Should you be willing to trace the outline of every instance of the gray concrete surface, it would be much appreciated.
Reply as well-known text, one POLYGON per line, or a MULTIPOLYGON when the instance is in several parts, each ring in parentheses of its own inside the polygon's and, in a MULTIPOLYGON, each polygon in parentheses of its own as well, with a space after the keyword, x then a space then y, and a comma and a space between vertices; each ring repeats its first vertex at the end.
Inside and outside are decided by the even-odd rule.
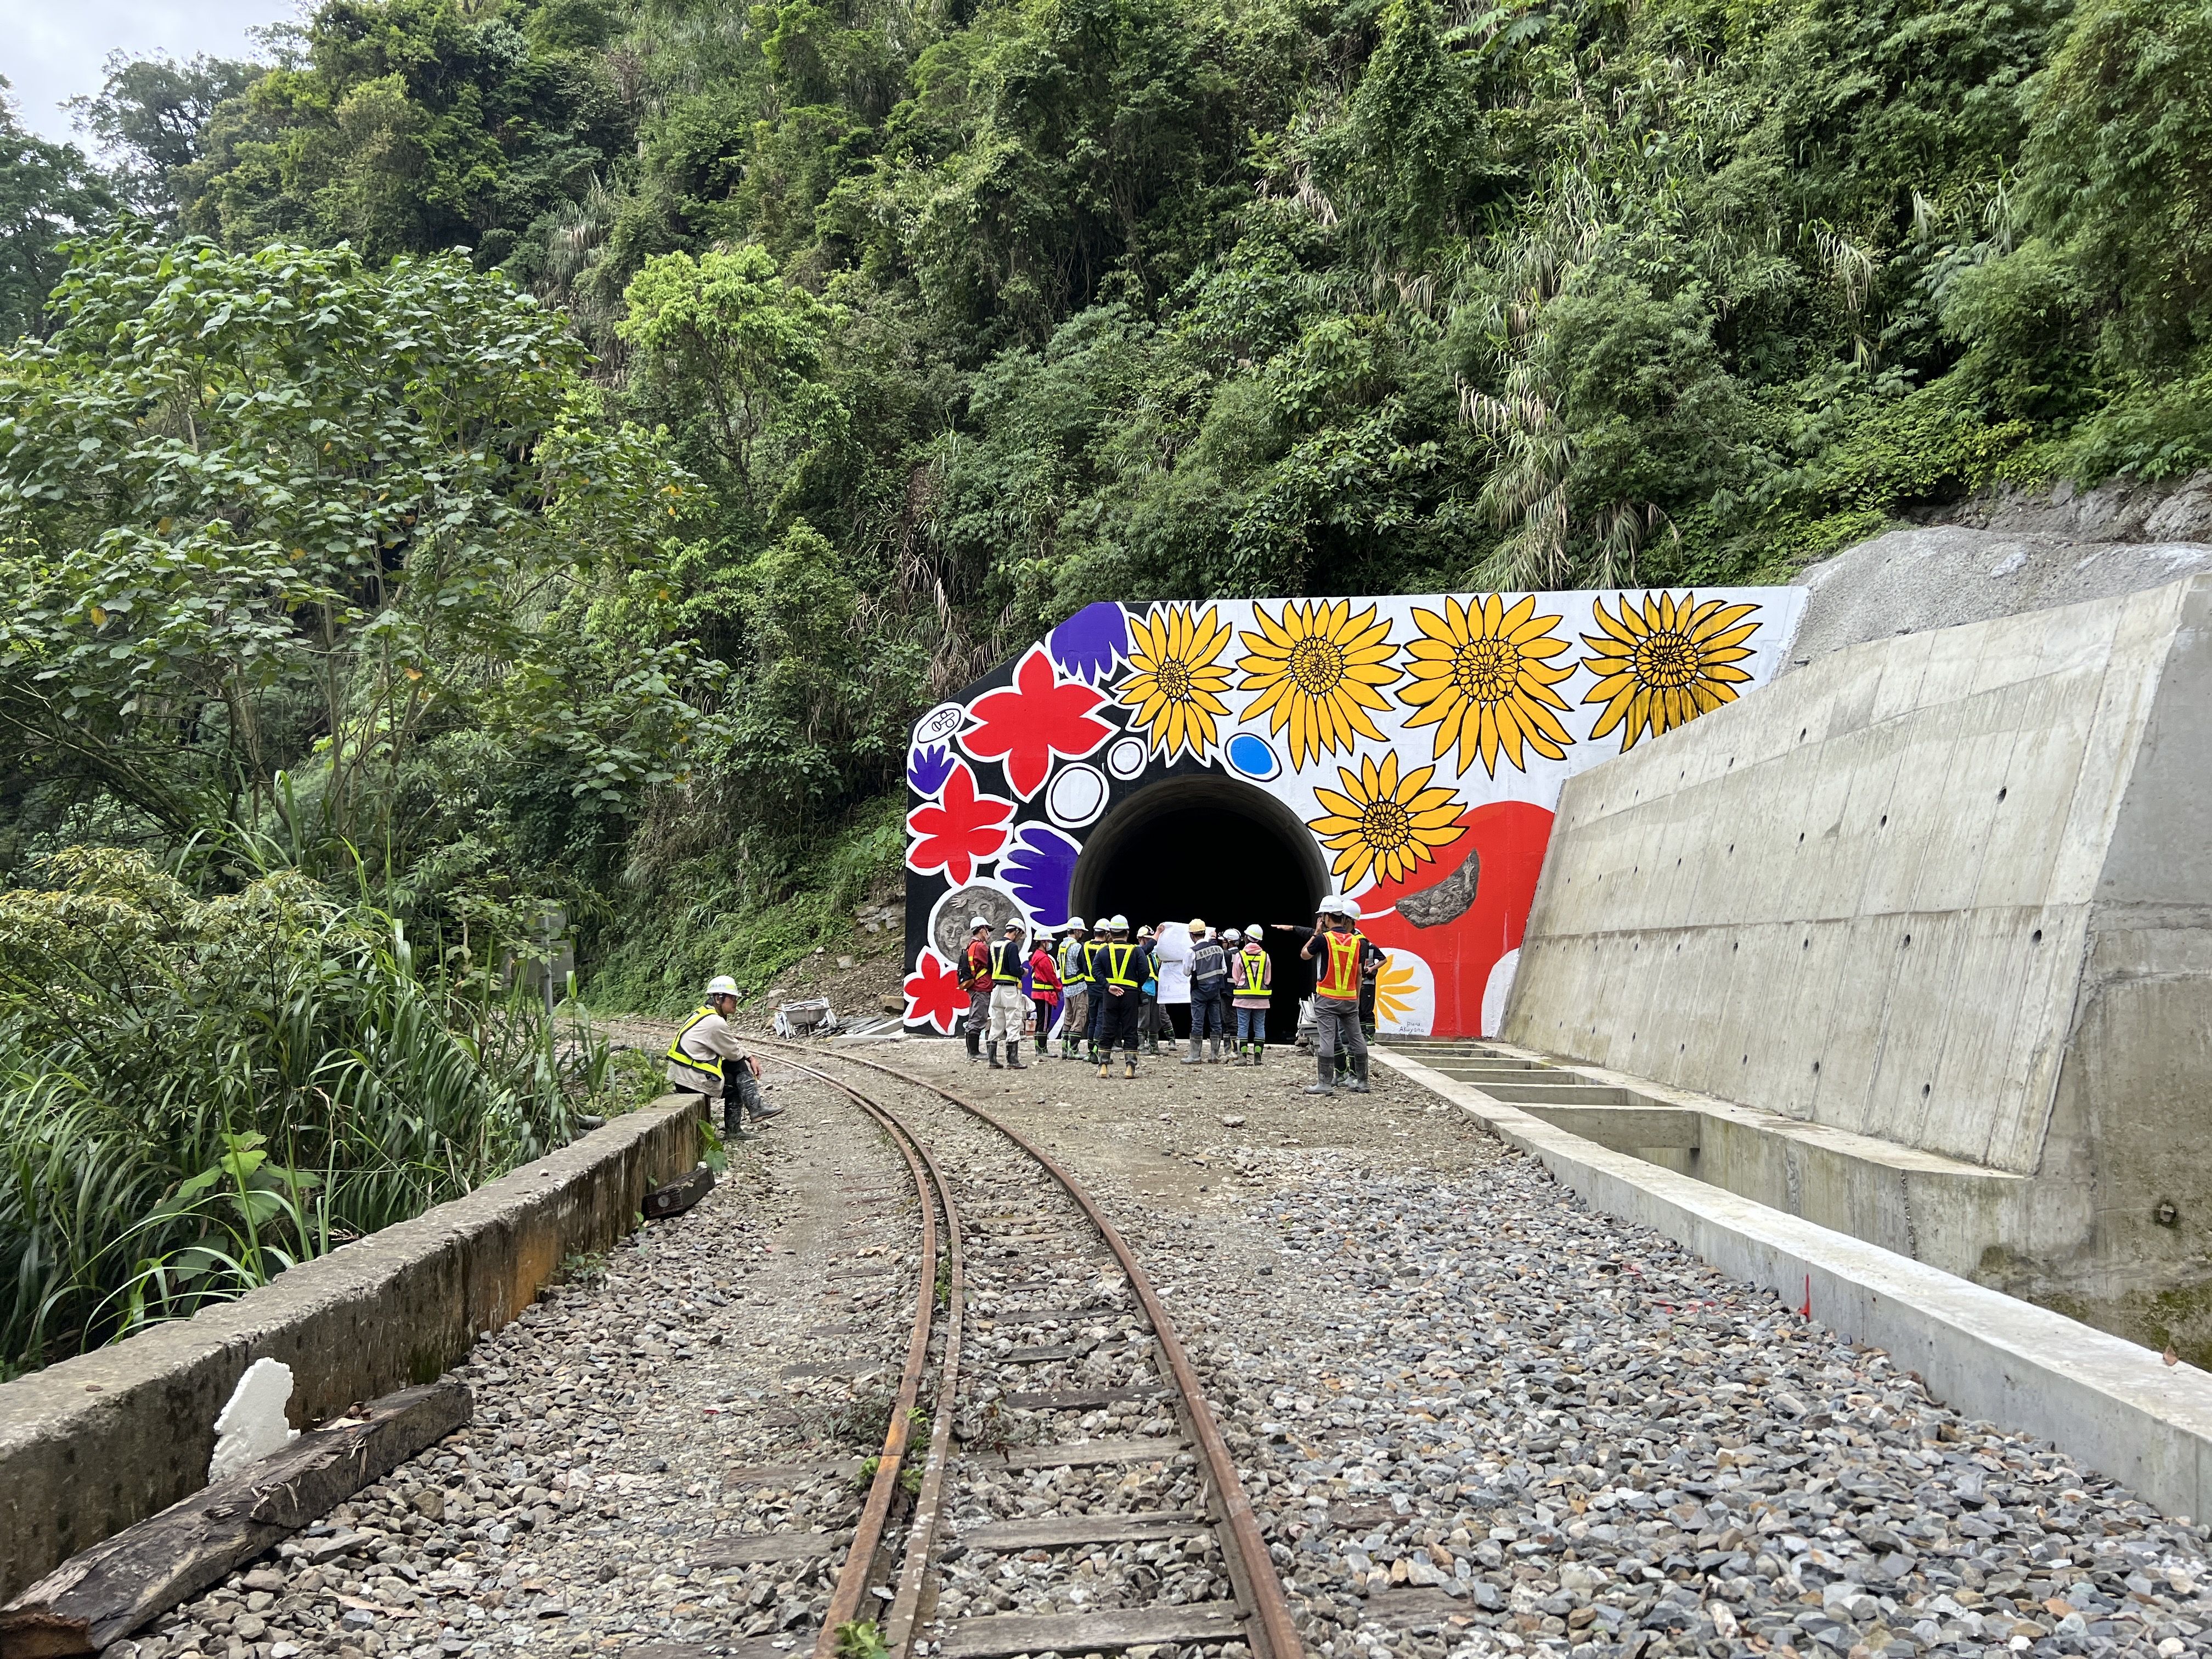
POLYGON ((434 1378, 465 1357, 479 1333, 500 1328, 528 1307, 568 1255, 602 1250, 630 1231, 643 1194, 696 1164, 696 1097, 667 1097, 460 1199, 295 1268, 242 1298, 0 1385, 0 1603, 76 1552, 204 1486, 218 1413, 250 1364, 266 1356, 289 1364, 295 1378, 292 1419, 301 1427, 343 1413, 349 1405, 434 1378))
POLYGON ((1685 1245, 1717 1269, 1770 1289, 1831 1329, 1881 1348, 1923 1380, 1931 1395, 1963 1413, 2043 1436, 2173 1514, 2201 1518, 2212 1505, 2212 1377, 2067 1317, 1582 1137, 1444 1074, 1419 1055, 1377 1048, 1380 1062, 1452 1102, 1508 1144, 1538 1158, 1556 1178, 1605 1212, 1649 1226, 1685 1245))
POLYGON ((1771 1136, 1699 1171, 1746 1191, 1781 1187, 1785 1207, 1938 1255, 1978 1279, 2148 1344, 2212 1360, 2212 578, 2197 577, 2135 594, 1844 647, 1711 714, 1567 783, 1502 1035, 1521 1046, 1638 1079, 1865 1139, 1826 1145, 1820 1164, 1771 1136), (1956 1178, 1898 1174, 1884 1145, 1953 1160, 1956 1178))
POLYGON ((2057 530, 1980 528, 1946 525, 1897 530, 1861 543, 1805 571, 1798 580, 1811 592, 1807 612, 1788 653, 1784 673, 1850 645, 2134 592, 2212 568, 2212 542, 2099 539, 2057 530))

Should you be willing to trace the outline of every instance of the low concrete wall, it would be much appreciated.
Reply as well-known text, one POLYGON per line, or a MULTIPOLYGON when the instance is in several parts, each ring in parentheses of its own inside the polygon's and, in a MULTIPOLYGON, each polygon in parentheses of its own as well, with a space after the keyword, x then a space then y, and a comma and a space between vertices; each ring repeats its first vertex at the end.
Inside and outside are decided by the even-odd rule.
MULTIPOLYGON (((1525 1048, 2023 1178, 2026 1188, 1992 1203, 1993 1184, 1925 1182, 1911 1191, 1908 1229, 1978 1281, 2212 1365, 2212 576, 2117 598, 1849 647, 1566 783, 1501 1036, 1525 1048)), ((1713 1179, 1761 1167, 1749 1156, 1708 1160, 1713 1179)), ((1796 1167, 1778 1164, 1756 1178, 1783 1184, 1796 1167)))
POLYGON ((349 1404, 434 1379, 464 1358, 480 1333, 498 1328, 528 1307, 567 1255, 603 1249, 629 1231, 645 1194, 696 1165, 698 1097, 672 1095, 474 1192, 293 1270, 246 1297, 0 1386, 0 1602, 4 1602, 64 1559, 204 1486, 214 1443, 213 1421, 248 1365, 264 1356, 289 1364, 296 1379, 290 1415, 302 1426, 342 1413, 349 1404))
POLYGON ((1376 1048, 1377 1059, 1460 1107, 1504 1141, 1537 1158, 1556 1178, 1603 1212, 1654 1228, 1726 1273, 1775 1291, 1793 1309, 1809 1302, 1813 1318, 1848 1338, 1879 1346, 1922 1378, 1935 1397, 1966 1415, 2043 1437, 2171 1514, 2201 1520, 2212 1511, 2212 1377, 2046 1310, 1571 1133, 1409 1056, 1376 1048))

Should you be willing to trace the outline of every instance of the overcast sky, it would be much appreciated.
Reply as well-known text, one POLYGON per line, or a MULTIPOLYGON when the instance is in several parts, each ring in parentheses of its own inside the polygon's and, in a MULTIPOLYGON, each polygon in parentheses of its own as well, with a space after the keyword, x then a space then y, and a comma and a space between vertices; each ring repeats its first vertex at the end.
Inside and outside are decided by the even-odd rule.
POLYGON ((70 117, 57 106, 66 98, 100 89, 103 59, 117 47, 139 57, 163 50, 180 58, 204 52, 223 56, 246 57, 251 47, 248 28, 295 15, 295 0, 26 0, 7 6, 9 15, 0 30, 0 72, 10 83, 9 95, 24 125, 51 138, 75 140, 70 117))

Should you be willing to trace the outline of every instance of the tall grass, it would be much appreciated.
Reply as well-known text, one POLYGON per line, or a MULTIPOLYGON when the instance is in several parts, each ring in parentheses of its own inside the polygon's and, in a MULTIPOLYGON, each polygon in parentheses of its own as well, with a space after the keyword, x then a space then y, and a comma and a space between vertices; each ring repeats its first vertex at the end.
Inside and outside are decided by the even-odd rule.
POLYGON ((77 849, 51 860, 40 887, 0 895, 0 1376, 22 1371, 244 1292, 302 1260, 421 1212, 570 1138, 577 1097, 605 1082, 606 1049, 576 1032, 564 1041, 534 997, 504 994, 487 975, 447 981, 420 972, 402 928, 373 908, 337 904, 297 872, 278 871, 220 899, 201 900, 143 857, 77 849))

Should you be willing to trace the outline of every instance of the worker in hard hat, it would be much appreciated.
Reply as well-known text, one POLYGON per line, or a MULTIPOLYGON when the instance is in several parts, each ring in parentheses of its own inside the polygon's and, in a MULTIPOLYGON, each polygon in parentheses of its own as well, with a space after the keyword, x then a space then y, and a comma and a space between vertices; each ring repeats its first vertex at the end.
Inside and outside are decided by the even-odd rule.
POLYGON ((1064 994, 1059 1029, 1061 1056, 1065 1060, 1079 1059, 1088 1035, 1092 988, 1088 969, 1086 947, 1088 933, 1085 920, 1079 915, 1068 918, 1055 961, 1064 994))
POLYGON ((988 1036, 990 1069, 1026 1069, 1020 1057, 1024 1028, 1031 1010, 1024 989, 1026 959, 1025 924, 1018 916, 1007 920, 1000 939, 988 943, 987 952, 990 983, 988 1036), (1007 1054, 1003 1066, 998 1054, 1002 1042, 1007 1054))
POLYGON ((1369 1054, 1360 1019, 1360 980, 1368 966, 1380 963, 1383 953, 1357 930, 1358 909, 1346 899, 1334 895, 1322 901, 1316 930, 1302 948, 1301 957, 1316 961, 1316 1079, 1304 1092, 1323 1096, 1334 1094, 1337 1044, 1340 1040, 1352 1059, 1350 1092, 1369 1093, 1369 1054))
POLYGON ((972 1062, 981 1061, 980 1046, 988 1023, 992 982, 989 968, 990 924, 987 916, 975 915, 969 924, 969 941, 964 951, 958 977, 959 987, 969 996, 969 1006, 964 1026, 968 1059, 972 1062))
POLYGON ((1091 1005, 1085 1034, 1091 1063, 1098 1063, 1101 1056, 1101 1041, 1109 1000, 1105 993, 1104 978, 1107 947, 1110 944, 1111 918, 1102 918, 1085 946, 1085 972, 1091 986, 1091 1005))
POLYGON ((679 1030, 666 1054, 666 1076, 676 1091, 701 1094, 711 1112, 720 1102, 722 1133, 728 1139, 740 1137, 744 1113, 761 1121, 781 1114, 782 1108, 764 1103, 757 1081, 760 1074, 759 1060, 748 1055, 729 1024, 740 1001, 736 982, 726 975, 709 981, 703 1002, 679 1030))
POLYGON ((1261 925, 1253 923, 1236 941, 1229 959, 1229 984, 1236 1019, 1237 1064, 1257 1066, 1264 1063, 1267 1015, 1272 996, 1272 967, 1261 925))
POLYGON ((1101 975, 1097 988, 1103 996, 1098 1041, 1099 1077, 1109 1075, 1111 1050, 1118 1041, 1125 1050, 1126 1078, 1136 1077, 1139 1019, 1143 1001, 1142 988, 1154 971, 1150 947, 1145 943, 1129 939, 1127 918, 1117 914, 1109 920, 1107 943, 1093 959, 1093 969, 1101 975))
POLYGON ((1191 945, 1188 968, 1190 990, 1188 1050, 1182 1063, 1187 1065, 1219 1061, 1223 1057, 1225 1030, 1222 1000, 1227 981, 1227 962, 1224 945, 1201 918, 1194 918, 1187 926, 1191 945), (1210 1037, 1211 1053, 1204 1050, 1210 1037))

